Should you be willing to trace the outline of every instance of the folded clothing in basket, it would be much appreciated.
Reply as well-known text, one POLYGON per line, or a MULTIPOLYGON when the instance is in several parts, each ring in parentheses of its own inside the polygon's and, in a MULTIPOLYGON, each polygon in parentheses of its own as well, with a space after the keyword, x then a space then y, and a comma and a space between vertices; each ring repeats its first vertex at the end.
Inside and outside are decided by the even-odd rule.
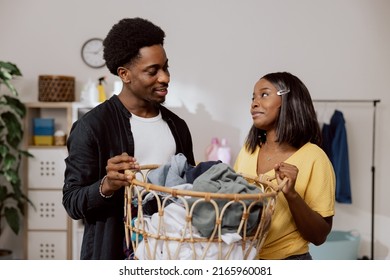
POLYGON ((180 153, 179 154, 173 155, 170 159, 170 161, 163 165, 162 165, 155 169, 150 171, 147 177, 148 182, 157 185, 169 187, 172 187, 183 184, 188 183, 192 184, 196 178, 205 172, 211 167, 216 164, 223 162, 221 161, 207 161, 198 163, 196 166, 193 166, 188 163, 186 158, 184 154, 180 153))
MULTIPOLYGON (((251 194, 260 193, 261 189, 253 185, 249 184, 243 176, 237 173, 228 165, 224 163, 219 163, 212 166, 206 171, 196 178, 193 183, 193 191, 207 192, 211 193, 238 194, 251 194)), ((207 202, 202 202, 195 207, 193 212, 192 223, 199 231, 202 236, 209 237, 212 233, 215 227, 216 215, 215 210, 211 203, 207 202)), ((227 208, 222 220, 222 234, 229 232, 237 232, 238 227, 242 219, 243 207, 240 203, 234 203, 227 208)), ((247 222, 246 233, 249 234, 257 227, 262 208, 262 202, 259 201, 251 210, 247 222)), ((220 211, 229 200, 220 199, 214 199, 218 205, 220 211)), ((189 198, 188 200, 190 207, 198 198, 189 198)), ((247 207, 253 202, 252 200, 244 201, 247 207)))
MULTIPOLYGON (((202 192, 232 194, 251 194, 260 193, 261 189, 248 183, 246 179, 241 175, 237 173, 227 164, 220 161, 208 161, 199 163, 196 167, 189 165, 186 158, 183 154, 179 154, 172 156, 169 162, 155 169, 150 171, 147 178, 149 183, 169 187, 175 188, 180 185, 188 184, 192 184, 192 190, 202 192)), ((207 202, 202 202, 194 208, 192 223, 199 231, 203 237, 209 237, 215 228, 216 214, 213 206, 207 202)), ((222 234, 227 233, 236 232, 242 220, 243 206, 239 203, 235 203, 229 206, 223 216, 222 223, 222 234)), ((259 200, 251 209, 246 228, 246 233, 249 234, 257 227, 262 208, 262 204, 259 200)), ((157 205, 151 200, 145 200, 149 204, 144 206, 144 214, 151 215, 157 211, 157 205)), ((230 200, 216 199, 219 210, 230 200)), ((189 207, 199 198, 188 198, 189 207)), ((244 201, 247 207, 254 201, 252 200, 244 201)), ((162 197, 168 195, 161 192, 162 197)))
MULTIPOLYGON (((180 153, 171 157, 169 162, 154 169, 149 172, 147 177, 147 181, 152 184, 179 189, 183 189, 192 190, 193 186, 192 184, 195 179, 210 168, 212 166, 222 162, 220 161, 211 161, 201 162, 194 167, 188 163, 184 154, 180 153)), ((158 211, 158 207, 157 198, 153 195, 149 195, 145 194, 145 196, 149 196, 147 199, 143 198, 143 209, 144 215, 152 215, 158 211)), ((159 192, 158 195, 161 202, 169 193, 159 192)), ((170 201, 164 205, 166 206, 172 201, 170 201)))

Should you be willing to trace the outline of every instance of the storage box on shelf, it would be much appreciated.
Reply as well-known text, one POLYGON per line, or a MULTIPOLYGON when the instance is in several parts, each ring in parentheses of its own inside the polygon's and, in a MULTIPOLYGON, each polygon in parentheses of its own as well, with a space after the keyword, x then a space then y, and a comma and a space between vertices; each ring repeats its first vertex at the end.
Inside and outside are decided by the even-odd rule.
POLYGON ((25 247, 27 259, 70 259, 78 257, 78 248, 74 245, 79 243, 79 237, 83 230, 83 226, 69 218, 62 204, 62 190, 64 179, 65 161, 67 153, 65 141, 53 143, 54 131, 62 131, 69 135, 72 124, 79 116, 79 110, 86 111, 92 109, 80 103, 72 102, 26 102, 25 136, 26 149, 34 156, 27 159, 25 163, 24 180, 29 198, 34 204, 36 209, 30 206, 27 210, 25 247), (37 140, 37 136, 51 136, 51 141, 39 139, 37 140))
POLYGON ((54 135, 54 128, 55 124, 53 118, 34 118, 33 121, 33 130, 34 144, 37 145, 49 145, 47 146, 53 145, 54 135))

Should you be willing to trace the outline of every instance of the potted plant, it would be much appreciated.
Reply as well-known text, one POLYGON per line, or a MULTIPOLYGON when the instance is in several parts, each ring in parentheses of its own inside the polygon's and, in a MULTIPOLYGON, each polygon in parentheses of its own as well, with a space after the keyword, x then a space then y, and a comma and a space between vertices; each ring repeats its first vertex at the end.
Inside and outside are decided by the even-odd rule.
MULTIPOLYGON (((4 94, 0 94, 0 238, 4 229, 7 224, 16 235, 19 234, 22 217, 25 213, 25 207, 27 202, 34 206, 25 194, 24 194, 19 170, 23 156, 33 156, 20 148, 23 138, 23 127, 22 122, 26 112, 26 107, 18 98, 18 93, 11 81, 17 76, 22 76, 21 72, 15 64, 8 62, 0 61, 0 86, 5 85, 11 93, 10 95, 4 94)), ((10 250, 0 250, 0 258, 2 253, 10 253, 10 250)))

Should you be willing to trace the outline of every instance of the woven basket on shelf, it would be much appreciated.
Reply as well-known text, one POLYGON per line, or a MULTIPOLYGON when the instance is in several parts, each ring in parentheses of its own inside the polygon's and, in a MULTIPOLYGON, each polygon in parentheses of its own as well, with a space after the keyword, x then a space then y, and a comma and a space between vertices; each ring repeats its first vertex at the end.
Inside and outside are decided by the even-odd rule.
MULTIPOLYGON (((131 184, 125 188, 125 224, 126 244, 128 249, 132 247, 134 251, 133 259, 236 259, 252 259, 256 258, 261 249, 268 232, 271 219, 276 201, 277 194, 286 182, 284 181, 278 186, 272 183, 271 178, 263 177, 255 178, 243 175, 247 182, 255 185, 261 189, 261 193, 251 194, 240 194, 212 193, 183 190, 147 183, 147 176, 149 171, 158 167, 158 165, 145 165, 140 168, 147 171, 142 174, 143 180, 133 179, 131 184), (210 237, 199 236, 194 230, 192 221, 194 212, 200 203, 210 203, 215 210, 216 217, 214 228, 210 237), (241 239, 230 244, 226 244, 222 235, 221 224, 225 214, 232 205, 237 203, 241 204, 243 209, 239 225, 233 234, 240 235, 241 239), (171 225, 165 215, 173 216, 167 212, 168 201, 174 198, 183 205, 183 209, 178 216, 183 217, 183 227, 175 232, 170 231, 171 225), (150 230, 151 221, 150 217, 146 216, 143 202, 147 197, 156 199, 157 211, 154 215, 154 222, 158 221, 158 226, 150 230), (248 219, 255 206, 260 203, 262 209, 258 218, 258 223, 254 230, 247 234, 248 219), (219 210, 216 201, 226 200, 225 206, 219 210), (190 205, 186 202, 188 198, 194 198, 196 202, 190 205), (181 257, 183 249, 186 253, 186 258, 181 257)), ((126 173, 132 172, 127 169, 126 173)))
POLYGON ((65 76, 43 75, 39 75, 39 101, 50 102, 71 102, 75 101, 75 78, 71 76, 65 76))

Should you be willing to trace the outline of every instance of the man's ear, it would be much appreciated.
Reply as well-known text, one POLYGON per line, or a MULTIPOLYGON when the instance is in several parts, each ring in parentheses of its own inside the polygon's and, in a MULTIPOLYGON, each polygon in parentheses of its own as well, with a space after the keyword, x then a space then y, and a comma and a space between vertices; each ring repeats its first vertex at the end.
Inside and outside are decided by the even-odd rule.
POLYGON ((117 72, 118 75, 124 83, 130 83, 131 81, 131 71, 128 69, 124 67, 118 67, 117 72))

